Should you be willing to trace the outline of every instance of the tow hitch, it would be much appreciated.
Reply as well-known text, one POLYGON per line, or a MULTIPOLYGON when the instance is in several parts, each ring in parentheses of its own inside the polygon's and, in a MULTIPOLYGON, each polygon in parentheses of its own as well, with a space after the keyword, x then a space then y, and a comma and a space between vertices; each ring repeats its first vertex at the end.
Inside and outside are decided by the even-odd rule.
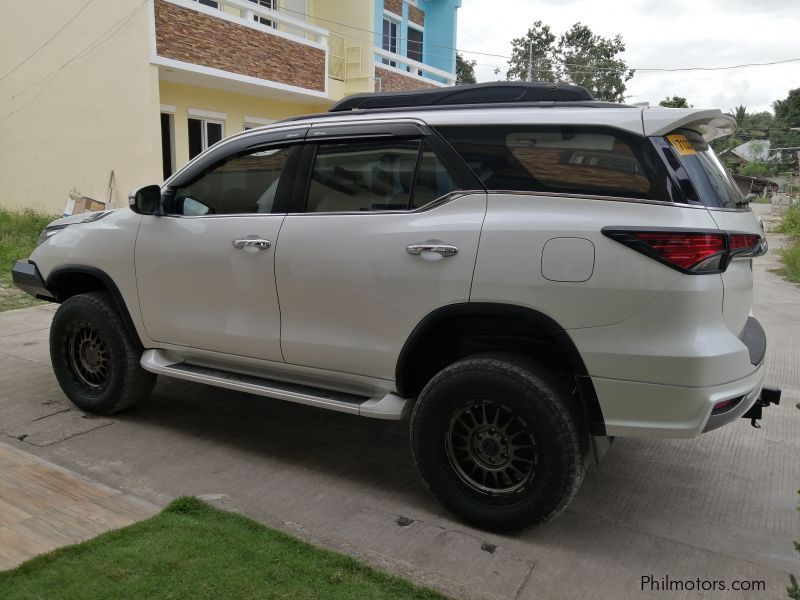
POLYGON ((751 426, 755 428, 762 428, 758 422, 762 417, 762 409, 767 407, 771 404, 779 405, 781 395, 781 389, 772 387, 763 386, 758 399, 752 407, 747 412, 742 415, 742 418, 747 418, 751 420, 751 426))

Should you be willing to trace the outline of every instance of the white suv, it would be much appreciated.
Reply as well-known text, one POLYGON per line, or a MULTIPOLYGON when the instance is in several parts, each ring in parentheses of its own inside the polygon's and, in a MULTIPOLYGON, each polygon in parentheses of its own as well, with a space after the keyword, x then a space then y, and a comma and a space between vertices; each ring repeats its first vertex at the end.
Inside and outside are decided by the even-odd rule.
POLYGON ((399 420, 410 413, 412 449, 420 473, 436 497, 457 515, 479 526, 500 530, 518 529, 556 516, 577 492, 593 447, 598 460, 612 436, 692 437, 741 417, 760 418, 761 407, 778 400, 779 390, 762 389, 766 342, 763 329, 752 316, 752 258, 767 250, 761 226, 707 142, 735 129, 734 121, 716 110, 645 108, 597 102, 582 87, 511 83, 349 97, 324 114, 302 117, 238 134, 213 146, 159 186, 146 186, 132 195, 130 208, 60 219, 47 227, 30 259, 14 264, 16 285, 37 297, 59 302, 50 335, 52 366, 65 393, 80 409, 108 415, 146 398, 158 374, 369 417, 399 420))

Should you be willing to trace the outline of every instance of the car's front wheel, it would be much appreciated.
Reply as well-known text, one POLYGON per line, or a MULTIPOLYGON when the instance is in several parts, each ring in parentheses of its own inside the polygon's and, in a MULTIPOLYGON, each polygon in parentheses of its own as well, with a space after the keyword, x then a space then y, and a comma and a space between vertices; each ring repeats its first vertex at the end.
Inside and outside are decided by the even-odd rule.
POLYGON ((412 449, 420 474, 438 500, 459 517, 480 527, 495 530, 516 530, 545 521, 561 512, 577 492, 587 465, 588 434, 570 396, 570 391, 564 383, 541 366, 522 357, 498 354, 465 358, 443 369, 424 388, 415 406, 411 426, 412 449))
POLYGON ((64 301, 56 312, 50 329, 50 349, 52 365, 57 379, 63 391, 72 402, 83 411, 101 414, 112 414, 128 408, 147 396, 155 383, 157 377, 141 368, 140 363, 141 350, 128 333, 124 324, 107 293, 95 292, 72 296, 64 301))

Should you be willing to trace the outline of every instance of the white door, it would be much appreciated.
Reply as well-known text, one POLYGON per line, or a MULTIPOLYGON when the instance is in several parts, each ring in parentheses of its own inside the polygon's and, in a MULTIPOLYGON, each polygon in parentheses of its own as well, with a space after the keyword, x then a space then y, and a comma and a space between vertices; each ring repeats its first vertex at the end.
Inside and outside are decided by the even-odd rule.
POLYGON ((156 342, 280 362, 280 314, 274 276, 275 245, 285 213, 272 213, 283 170, 290 152, 290 148, 273 148, 231 157, 199 177, 176 186, 167 195, 166 216, 144 216, 140 227, 135 252, 136 272, 142 316, 148 336, 156 342))
POLYGON ((276 276, 281 306, 281 342, 284 358, 288 363, 393 380, 398 354, 416 325, 428 314, 440 306, 468 301, 482 222, 487 208, 485 193, 447 194, 455 188, 454 179, 431 148, 419 140, 390 140, 320 143, 311 166, 304 213, 290 213, 282 226, 276 258, 276 276))

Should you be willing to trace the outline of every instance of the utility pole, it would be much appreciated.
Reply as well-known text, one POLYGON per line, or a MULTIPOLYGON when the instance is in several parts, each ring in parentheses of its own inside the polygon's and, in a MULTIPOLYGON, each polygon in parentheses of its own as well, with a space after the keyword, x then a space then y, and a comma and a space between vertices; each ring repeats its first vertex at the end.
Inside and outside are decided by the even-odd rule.
POLYGON ((533 42, 531 39, 529 42, 529 54, 527 78, 527 81, 532 81, 532 58, 533 42))

